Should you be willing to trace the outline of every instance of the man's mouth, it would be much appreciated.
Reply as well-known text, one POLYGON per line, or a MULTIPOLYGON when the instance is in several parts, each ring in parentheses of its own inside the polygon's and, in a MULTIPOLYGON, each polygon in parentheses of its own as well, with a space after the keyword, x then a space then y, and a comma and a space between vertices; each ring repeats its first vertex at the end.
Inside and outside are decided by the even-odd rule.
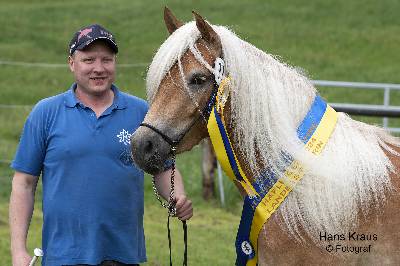
POLYGON ((95 81, 99 81, 106 80, 106 77, 91 77, 90 79, 95 81))
POLYGON ((93 77, 91 78, 90 78, 95 86, 102 86, 107 82, 107 78, 105 77, 93 77))

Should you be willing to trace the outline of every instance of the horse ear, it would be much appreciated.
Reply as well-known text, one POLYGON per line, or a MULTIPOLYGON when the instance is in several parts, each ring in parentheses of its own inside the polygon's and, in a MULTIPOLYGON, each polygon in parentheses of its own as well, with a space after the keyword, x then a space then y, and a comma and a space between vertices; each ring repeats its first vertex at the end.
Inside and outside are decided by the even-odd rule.
POLYGON ((207 42, 212 45, 212 47, 216 49, 217 55, 218 56, 220 56, 222 49, 222 45, 220 39, 218 35, 213 29, 210 24, 205 21, 199 14, 194 11, 192 11, 196 21, 196 25, 201 34, 203 39, 207 42))
POLYGON ((169 8, 165 6, 164 11, 164 20, 167 28, 170 34, 171 34, 177 29, 183 25, 183 23, 176 18, 169 8))

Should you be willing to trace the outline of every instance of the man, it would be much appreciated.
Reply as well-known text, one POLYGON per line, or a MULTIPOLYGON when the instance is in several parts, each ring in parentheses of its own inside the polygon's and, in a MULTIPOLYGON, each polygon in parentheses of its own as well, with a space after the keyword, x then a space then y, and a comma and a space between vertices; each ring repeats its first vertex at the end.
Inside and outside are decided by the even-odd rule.
MULTIPOLYGON (((100 25, 95 24, 82 29, 75 34, 70 42, 69 67, 76 81, 67 92, 41 101, 34 107, 25 124, 15 158, 11 165, 15 170, 12 185, 9 216, 10 222, 12 259, 14 266, 27 266, 31 259, 26 247, 26 241, 28 229, 33 210, 34 198, 38 178, 42 173, 43 195, 43 219, 42 246, 44 253, 42 265, 56 266, 65 265, 136 265, 146 260, 143 226, 143 172, 134 166, 130 154, 130 136, 140 124, 146 114, 148 107, 145 101, 121 92, 113 83, 115 78, 117 46, 114 36, 100 25)), ((175 178, 175 198, 178 219, 188 220, 193 214, 191 203, 185 195, 181 176, 177 170, 175 178)), ((165 171, 155 177, 157 187, 163 197, 168 198, 169 194, 170 171, 166 167, 165 171)))

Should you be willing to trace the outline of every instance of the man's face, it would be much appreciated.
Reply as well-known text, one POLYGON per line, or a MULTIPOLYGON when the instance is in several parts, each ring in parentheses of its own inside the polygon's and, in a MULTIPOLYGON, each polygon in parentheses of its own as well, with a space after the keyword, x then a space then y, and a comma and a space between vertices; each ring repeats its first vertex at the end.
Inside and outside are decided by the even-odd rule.
POLYGON ((102 41, 95 41, 83 50, 76 50, 73 55, 69 57, 69 62, 70 70, 73 72, 78 89, 87 94, 96 95, 101 95, 111 88, 111 86, 115 79, 116 65, 116 57, 114 52, 107 44, 102 41))

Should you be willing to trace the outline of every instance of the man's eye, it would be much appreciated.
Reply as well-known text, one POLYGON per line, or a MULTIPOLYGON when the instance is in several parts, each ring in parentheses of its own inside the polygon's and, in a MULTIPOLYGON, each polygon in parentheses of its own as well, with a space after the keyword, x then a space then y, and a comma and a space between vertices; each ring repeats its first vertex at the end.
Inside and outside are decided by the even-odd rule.
POLYGON ((94 59, 92 58, 86 58, 82 60, 86 63, 90 63, 94 61, 94 59))
POLYGON ((195 75, 197 76, 193 76, 190 80, 189 84, 192 85, 201 85, 205 83, 207 79, 205 76, 199 75, 195 75))

